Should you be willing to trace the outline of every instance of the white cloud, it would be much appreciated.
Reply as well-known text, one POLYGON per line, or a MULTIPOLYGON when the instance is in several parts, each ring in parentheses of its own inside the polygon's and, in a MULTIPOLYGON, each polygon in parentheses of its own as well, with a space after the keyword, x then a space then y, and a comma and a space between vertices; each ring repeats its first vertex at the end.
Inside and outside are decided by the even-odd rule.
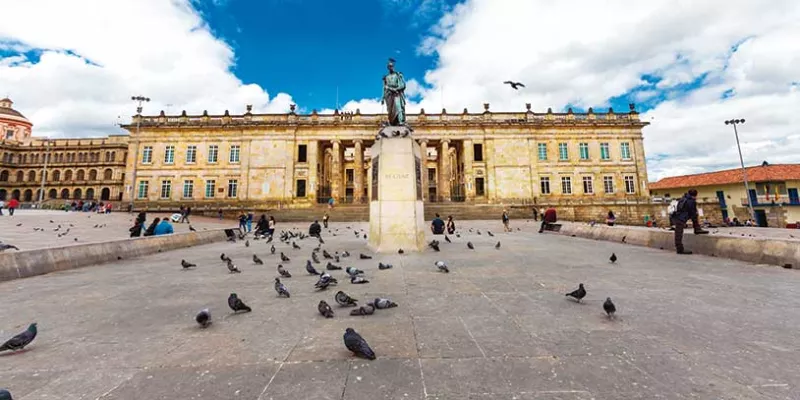
POLYGON ((255 112, 277 112, 287 110, 292 100, 288 94, 279 94, 271 98, 264 89, 254 84, 244 84, 230 70, 234 63, 234 52, 225 42, 213 36, 189 0, 137 0, 117 1, 95 0, 70 1, 54 0, 5 1, 1 7, 3 22, 0 26, 0 49, 44 49, 38 62, 24 62, 17 56, 7 58, 0 62, 0 92, 11 94, 17 108, 35 123, 34 134, 45 136, 95 136, 123 132, 112 126, 120 115, 125 122, 136 109, 129 96, 142 94, 151 98, 152 102, 146 105, 146 113, 154 114, 172 103, 171 112, 176 113, 185 108, 189 113, 199 113, 206 109, 211 113, 221 113, 230 106, 232 112, 243 113, 246 104, 252 104, 255 112))

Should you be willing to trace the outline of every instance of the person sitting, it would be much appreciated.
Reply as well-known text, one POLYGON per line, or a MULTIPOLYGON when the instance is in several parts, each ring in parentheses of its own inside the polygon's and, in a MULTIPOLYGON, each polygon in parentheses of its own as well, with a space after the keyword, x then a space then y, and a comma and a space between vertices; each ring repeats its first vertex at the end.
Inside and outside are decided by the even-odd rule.
POLYGON ((431 226, 431 230, 434 235, 440 235, 444 233, 445 225, 444 221, 441 219, 439 214, 437 213, 432 221, 431 226))
POLYGON ((321 231, 321 227, 317 220, 316 220, 310 225, 309 230, 309 235, 313 237, 320 237, 321 231))
POLYGON ((156 228, 160 221, 160 218, 155 218, 151 224, 145 231, 143 235, 144 236, 153 236, 156 228))
POLYGON ((456 227, 455 226, 452 215, 450 215, 447 220, 446 227, 448 234, 454 234, 455 232, 456 227))
POLYGON ((258 236, 265 236, 268 234, 269 228, 269 223, 267 219, 265 214, 262 214, 256 225, 256 230, 255 235, 258 236))
POLYGON ((608 226, 614 226, 615 224, 616 218, 614 213, 612 212, 614 211, 609 210, 608 213, 607 217, 606 222, 608 226))
POLYGON ((155 227, 154 234, 156 236, 168 234, 173 234, 174 232, 173 226, 170 224, 169 220, 165 218, 155 227))
POLYGON ((540 228, 539 233, 543 233, 543 232, 549 225, 554 224, 557 220, 557 216, 555 208, 550 207, 546 210, 543 216, 542 223, 540 228))

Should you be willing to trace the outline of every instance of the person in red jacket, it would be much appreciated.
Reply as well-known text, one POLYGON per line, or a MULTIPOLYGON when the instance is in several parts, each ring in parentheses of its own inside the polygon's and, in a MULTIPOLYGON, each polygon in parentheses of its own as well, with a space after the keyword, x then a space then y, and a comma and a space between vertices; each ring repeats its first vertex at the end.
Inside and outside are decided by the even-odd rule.
POLYGON ((555 208, 550 207, 546 210, 543 217, 541 226, 539 232, 539 233, 543 233, 545 227, 556 222, 557 220, 557 216, 555 208))
POLYGON ((19 202, 16 198, 12 198, 8 203, 8 208, 10 217, 11 216, 15 215, 14 214, 15 209, 19 207, 19 202))

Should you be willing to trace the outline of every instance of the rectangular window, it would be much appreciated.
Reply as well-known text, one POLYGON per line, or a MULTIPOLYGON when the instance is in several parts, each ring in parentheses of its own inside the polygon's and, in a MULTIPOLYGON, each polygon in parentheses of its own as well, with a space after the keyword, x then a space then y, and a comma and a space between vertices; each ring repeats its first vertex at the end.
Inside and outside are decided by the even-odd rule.
POLYGON ((604 160, 609 160, 610 158, 609 143, 600 143, 600 147, 601 159, 604 160))
POLYGON ((589 160, 589 147, 588 143, 580 143, 579 145, 580 155, 580 159, 583 160, 589 160))
POLYGON ((539 143, 538 146, 538 160, 543 161, 547 160, 547 147, 546 143, 539 143))
POLYGON ((298 146, 298 161, 299 163, 303 163, 307 162, 307 145, 303 144, 302 144, 298 146))
POLYGON ((192 164, 196 162, 197 146, 193 145, 189 145, 187 148, 186 159, 186 163, 190 163, 192 164))
POLYGON ((209 145, 208 150, 208 163, 217 163, 218 161, 218 154, 219 150, 218 145, 209 145))
POLYGON ((621 144, 620 150, 621 152, 621 158, 624 160, 631 160, 630 144, 626 142, 622 143, 621 144))
POLYGON ((591 177, 584 177, 582 178, 583 186, 583 190, 584 194, 593 194, 593 178, 591 177))
POLYGON ((475 186, 476 196, 485 196, 484 182, 484 178, 476 178, 475 181, 475 186))
POLYGON ((604 192, 608 194, 613 193, 614 193, 614 186, 613 177, 611 176, 604 176, 603 180, 604 188, 604 192))
POLYGON ((561 182, 562 194, 572 194, 571 179, 571 177, 561 177, 561 182))
POLYGON ((240 161, 240 146, 238 145, 231 145, 230 149, 229 160, 230 163, 239 163, 240 161))
POLYGON ((153 147, 151 146, 145 146, 143 147, 142 158, 142 163, 144 164, 148 164, 152 163, 152 157, 153 147))
POLYGON ((296 181, 296 197, 301 198, 307 197, 306 196, 306 180, 302 179, 300 179, 296 181))
POLYGON ((193 180, 185 180, 183 186, 183 198, 192 198, 193 196, 193 192, 194 184, 193 180))
POLYGON ((354 182, 354 170, 352 169, 347 169, 345 170, 346 176, 346 184, 353 184, 354 182))
POLYGON ((428 168, 428 177, 429 187, 430 185, 437 186, 435 185, 436 181, 436 169, 434 168, 428 168))
POLYGON ((164 161, 165 164, 173 164, 174 162, 174 158, 175 146, 171 145, 167 145, 165 148, 165 152, 164 161))
POLYGON ((628 194, 635 194, 636 190, 636 188, 635 181, 633 176, 626 176, 625 175, 624 180, 627 195, 628 194))
POLYGON ((207 198, 211 198, 215 197, 215 191, 216 189, 215 184, 215 180, 206 180, 205 187, 205 197, 207 198))
POLYGON ((167 199, 171 197, 171 181, 167 180, 163 180, 165 181, 162 181, 161 190, 161 198, 163 199, 167 199))
POLYGON ((550 182, 549 177, 540 177, 540 182, 541 194, 545 195, 551 193, 550 188, 550 182))
POLYGON ((143 199, 147 198, 147 196, 149 188, 149 181, 140 181, 138 187, 137 198, 139 199, 143 199))
POLYGON ((564 161, 568 160, 568 144, 566 143, 559 143, 558 148, 559 146, 559 160, 564 161))
POLYGON ((6 139, 10 139, 13 138, 14 135, 14 131, 12 130, 7 130, 6 133, 6 139))
POLYGON ((228 181, 228 188, 227 197, 232 198, 233 198, 237 197, 238 191, 238 180, 234 179, 232 179, 228 181))
POLYGON ((474 161, 478 162, 482 162, 483 160, 483 149, 482 144, 473 144, 474 157, 474 161))

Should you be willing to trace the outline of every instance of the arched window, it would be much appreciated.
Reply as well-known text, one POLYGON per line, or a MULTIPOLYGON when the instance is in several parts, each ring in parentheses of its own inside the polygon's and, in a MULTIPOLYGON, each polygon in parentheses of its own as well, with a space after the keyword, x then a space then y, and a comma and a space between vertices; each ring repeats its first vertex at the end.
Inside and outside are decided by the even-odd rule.
POLYGON ((22 182, 24 179, 24 172, 22 171, 18 171, 16 175, 16 182, 22 182))
POLYGON ((54 170, 52 174, 52 181, 54 181, 56 182, 60 180, 60 171, 58 170, 54 170))
POLYGON ((82 169, 78 169, 76 175, 76 180, 81 181, 85 180, 85 171, 82 169))
POLYGON ((112 151, 111 153, 111 157, 110 161, 114 162, 115 160, 116 162, 116 155, 115 151, 112 151))
POLYGON ((23 197, 23 201, 29 202, 32 201, 33 195, 33 194, 32 190, 28 189, 26 190, 25 191, 23 197))
POLYGON ((110 160, 110 152, 106 151, 108 152, 105 152, 105 162, 109 162, 110 160))
POLYGON ((0 172, 0 182, 7 182, 9 179, 9 171, 7 170, 2 170, 4 171, 0 172))
POLYGON ((12 191, 12 198, 19 200, 20 198, 20 190, 18 189, 16 189, 12 191))
POLYGON ((69 197, 69 189, 62 189, 60 198, 63 199, 68 199, 69 197))
POLYGON ((26 153, 23 157, 23 163, 27 164, 28 162, 28 156, 26 153))
POLYGON ((92 188, 88 188, 86 191, 86 199, 94 199, 94 189, 92 188))
POLYGON ((51 199, 56 199, 58 194, 58 193, 56 189, 51 189, 48 194, 48 198, 51 199))
POLYGON ((19 154, 17 156, 17 162, 18 164, 22 164, 23 162, 23 155, 19 154))
MULTIPOLYGON (((111 180, 113 177, 113 170, 109 168, 104 170, 104 180, 111 180)), ((0 179, 1 181, 1 177, 0 179)))
POLYGON ((64 174, 64 180, 67 181, 71 181, 73 178, 73 174, 72 170, 66 170, 64 174))
POLYGON ((89 180, 92 181, 96 180, 97 178, 97 170, 93 169, 92 168, 89 172, 89 180))
POLYGON ((76 189, 75 189, 73 193, 73 199, 81 199, 82 197, 82 192, 80 188, 76 189))
POLYGON ((101 190, 101 196, 100 200, 101 200, 105 201, 110 200, 110 189, 106 187, 101 190))
POLYGON ((32 170, 28 172, 28 181, 31 182, 35 182, 36 180, 36 172, 33 170, 32 170))

